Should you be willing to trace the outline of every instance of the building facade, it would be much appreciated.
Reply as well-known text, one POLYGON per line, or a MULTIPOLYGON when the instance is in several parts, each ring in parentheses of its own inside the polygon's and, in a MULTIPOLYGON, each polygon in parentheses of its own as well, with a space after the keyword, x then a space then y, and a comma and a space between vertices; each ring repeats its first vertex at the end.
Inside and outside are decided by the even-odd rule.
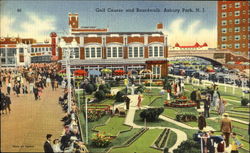
POLYGON ((65 65, 65 60, 67 56, 67 51, 71 51, 70 57, 71 61, 71 67, 77 69, 81 68, 87 70, 100 70, 104 68, 108 68, 112 70, 116 70, 121 69, 125 71, 135 70, 150 69, 153 73, 153 77, 160 77, 167 76, 167 61, 168 53, 167 40, 167 36, 162 33, 163 26, 162 24, 158 24, 155 32, 109 32, 109 30, 104 28, 103 29, 99 29, 95 27, 79 27, 79 23, 78 14, 73 14, 69 13, 69 27, 71 36, 63 36, 58 39, 58 50, 57 54, 63 65, 65 65), (67 47, 59 45, 62 42, 66 43, 67 47), (73 43, 77 45, 74 46, 70 45, 73 43))
POLYGON ((35 40, 33 39, 28 39, 14 38, 6 37, 0 39, 0 66, 3 67, 9 67, 22 66, 26 66, 30 63, 29 46, 30 44, 35 43, 35 40))
POLYGON ((250 36, 250 25, 249 27, 250 22, 249 15, 250 15, 249 8, 250 4, 249 1, 228 1, 222 0, 224 1, 218 1, 217 4, 217 26, 218 34, 217 38, 218 48, 221 49, 229 50, 235 53, 236 54, 241 55, 246 57, 250 55, 250 42, 249 44, 250 36))

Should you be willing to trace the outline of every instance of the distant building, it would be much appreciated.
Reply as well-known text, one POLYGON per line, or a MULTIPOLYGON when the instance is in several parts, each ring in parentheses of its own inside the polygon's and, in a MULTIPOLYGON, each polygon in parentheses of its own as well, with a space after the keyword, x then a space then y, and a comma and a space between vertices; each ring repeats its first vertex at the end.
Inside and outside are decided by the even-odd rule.
POLYGON ((28 39, 14 38, 6 37, 0 39, 0 66, 2 67, 6 67, 23 66, 27 65, 30 63, 29 50, 29 44, 34 42, 34 39, 28 39))
POLYGON ((167 76, 167 61, 168 53, 167 40, 167 36, 162 33, 163 26, 162 22, 155 27, 157 31, 151 32, 109 32, 108 28, 99 29, 95 27, 79 27, 79 23, 78 14, 69 13, 69 26, 70 36, 61 36, 58 42, 65 42, 69 47, 61 46, 60 47, 60 43, 57 43, 58 47, 58 53, 57 51, 58 58, 62 63, 64 67, 65 65, 66 52, 69 48, 74 53, 70 55, 71 60, 71 67, 74 69, 84 69, 88 71, 93 70, 100 70, 106 68, 113 70, 121 69, 125 71, 134 70, 148 69, 152 70, 154 78, 155 77, 167 76), (78 45, 74 47, 69 45, 74 42, 78 45))
POLYGON ((218 42, 218 49, 222 49, 229 50, 235 53, 236 54, 244 56, 250 55, 249 48, 250 50, 250 42, 249 44, 250 38, 250 21, 249 17, 250 13, 249 9, 250 5, 249 1, 228 1, 222 0, 224 1, 218 1, 217 4, 217 14, 218 42))
POLYGON ((191 46, 180 46, 179 43, 176 43, 174 47, 170 47, 169 50, 208 50, 208 46, 207 43, 205 43, 202 45, 200 45, 200 44, 196 42, 195 45, 191 46))

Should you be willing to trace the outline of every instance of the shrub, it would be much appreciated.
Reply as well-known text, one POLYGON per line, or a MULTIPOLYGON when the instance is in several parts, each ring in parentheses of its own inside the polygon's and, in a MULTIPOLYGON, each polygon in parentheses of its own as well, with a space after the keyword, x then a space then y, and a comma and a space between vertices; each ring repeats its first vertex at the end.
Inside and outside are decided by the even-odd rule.
POLYGON ((140 116, 143 120, 146 119, 146 121, 153 122, 157 120, 158 120, 159 116, 164 110, 164 108, 162 107, 158 108, 151 108, 143 110, 140 114, 140 116))
POLYGON ((92 94, 95 89, 94 85, 90 83, 88 83, 85 88, 86 93, 91 94, 92 94))
POLYGON ((111 136, 99 133, 95 134, 94 133, 92 140, 92 144, 93 142, 94 146, 99 147, 106 147, 110 144, 112 139, 111 136))
POLYGON ((89 122, 93 122, 98 120, 103 116, 105 115, 105 112, 103 111, 90 110, 92 111, 88 111, 88 120, 89 122))
POLYGON ((141 93, 143 93, 146 88, 142 85, 139 85, 135 90, 135 92, 136 94, 140 92, 141 93))
POLYGON ((173 153, 185 153, 183 152, 188 153, 200 153, 200 144, 192 140, 188 140, 183 142, 178 146, 178 148, 174 150, 173 149, 173 153))
POLYGON ((176 120, 181 122, 196 121, 197 121, 197 118, 195 114, 191 113, 180 113, 176 115, 176 120))
POLYGON ((124 98, 125 92, 124 91, 120 91, 118 92, 117 93, 115 98, 116 100, 116 102, 124 102, 124 98))
POLYGON ((241 101, 241 105, 243 106, 247 106, 248 104, 249 102, 250 104, 250 100, 246 98, 243 98, 241 101))
POLYGON ((100 101, 105 99, 105 94, 103 90, 100 90, 95 93, 95 98, 96 98, 100 101))

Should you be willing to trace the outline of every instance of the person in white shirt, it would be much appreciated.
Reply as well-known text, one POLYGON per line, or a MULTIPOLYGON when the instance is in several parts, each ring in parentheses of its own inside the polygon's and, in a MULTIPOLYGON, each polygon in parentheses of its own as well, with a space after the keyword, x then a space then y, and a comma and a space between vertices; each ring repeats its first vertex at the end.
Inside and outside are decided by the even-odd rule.
POLYGON ((63 152, 60 147, 61 146, 59 142, 59 139, 55 139, 53 142, 53 146, 52 146, 54 153, 62 153, 63 152))

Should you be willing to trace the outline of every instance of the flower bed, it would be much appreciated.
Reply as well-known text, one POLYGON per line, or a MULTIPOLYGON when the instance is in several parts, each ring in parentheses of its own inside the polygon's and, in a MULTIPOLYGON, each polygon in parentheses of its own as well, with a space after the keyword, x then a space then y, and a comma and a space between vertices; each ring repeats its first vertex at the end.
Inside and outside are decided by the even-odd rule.
POLYGON ((184 96, 181 97, 177 99, 173 102, 165 101, 164 105, 168 107, 195 107, 197 104, 191 100, 189 100, 184 96))
POLYGON ((195 114, 191 113, 180 113, 182 114, 177 114, 176 116, 176 120, 182 122, 186 122, 197 121, 197 118, 195 114))
POLYGON ((111 143, 112 137, 108 135, 105 135, 105 133, 97 133, 93 135, 92 141, 93 145, 95 145, 97 147, 106 147, 111 143))

